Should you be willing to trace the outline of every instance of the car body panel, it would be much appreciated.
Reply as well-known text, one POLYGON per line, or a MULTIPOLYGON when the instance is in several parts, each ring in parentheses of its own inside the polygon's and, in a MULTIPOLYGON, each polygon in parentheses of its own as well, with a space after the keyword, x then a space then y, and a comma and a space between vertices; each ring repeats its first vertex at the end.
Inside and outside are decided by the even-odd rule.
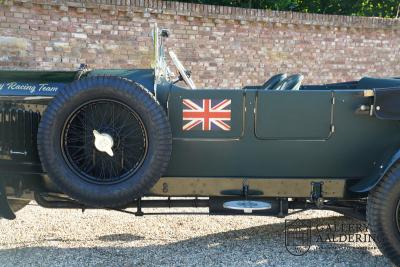
POLYGON ((257 90, 256 108, 255 133, 258 139, 287 140, 324 140, 329 138, 332 132, 334 105, 334 98, 333 94, 330 90, 316 91, 287 91, 265 90, 257 90))
POLYGON ((378 167, 371 175, 360 180, 349 188, 350 192, 360 193, 364 193, 368 192, 374 188, 389 170, 394 164, 400 160, 400 149, 395 152, 391 149, 390 148, 389 152, 385 154, 383 161, 382 159, 383 164, 378 167))
MULTIPOLYGON (((204 89, 190 90, 162 80, 156 85, 158 90, 154 91, 154 71, 150 69, 144 70, 95 70, 87 72, 84 76, 117 76, 140 83, 155 95, 168 114, 173 134, 173 149, 170 164, 164 176, 166 180, 184 177, 191 177, 196 181, 209 178, 250 179, 258 179, 267 182, 271 179, 353 179, 351 190, 358 193, 370 190, 391 163, 395 154, 400 147, 400 123, 395 120, 381 120, 367 113, 356 112, 363 105, 370 106, 373 102, 373 98, 363 96, 363 90, 354 82, 321 86, 304 86, 300 91, 266 91, 258 89, 204 89), (231 129, 227 131, 183 131, 183 99, 227 99, 231 100, 231 129)), ((3 109, 36 110, 42 113, 46 105, 57 92, 57 90, 40 92, 36 90, 9 90, 3 88, 0 92, 0 104, 3 109), (36 96, 49 97, 39 101, 36 96), (10 99, 11 95, 23 98, 10 99)), ((31 85, 40 86, 40 84, 56 85, 61 88, 71 82, 78 72, 50 72, 24 72, 11 75, 7 82, 15 82, 21 85, 31 85), (26 81, 22 75, 27 75, 26 81)), ((21 166, 37 166, 38 162, 30 162, 20 155, 3 155, 1 166, 7 166, 6 161, 21 162, 21 166)), ((390 79, 390 86, 398 84, 400 80, 390 79)), ((0 74, 4 80, 8 72, 3 70, 0 74)), ((378 81, 374 79, 374 85, 379 87, 378 81)), ((4 118, 3 125, 8 122, 4 118)), ((41 172, 35 169, 35 173, 41 172)))
POLYGON ((39 83, 43 82, 56 83, 65 83, 72 82, 76 77, 79 71, 78 70, 70 71, 59 71, 49 70, 45 71, 41 70, 0 70, 0 83, 7 82, 39 82, 39 83))
POLYGON ((385 164, 385 155, 397 150, 400 145, 400 137, 398 133, 400 126, 399 122, 379 120, 372 116, 356 113, 357 107, 367 104, 370 100, 362 96, 362 90, 328 90, 325 94, 320 91, 276 92, 269 94, 249 89, 238 92, 234 90, 222 92, 225 98, 242 97, 244 102, 244 113, 232 114, 232 120, 243 121, 243 132, 240 138, 232 138, 231 133, 217 132, 196 133, 191 136, 180 129, 182 122, 182 110, 174 99, 202 97, 206 98, 221 97, 212 90, 186 90, 185 92, 175 91, 169 101, 169 115, 173 129, 173 149, 172 156, 166 176, 175 177, 273 177, 310 178, 314 177, 337 178, 365 178, 385 164), (257 134, 257 126, 258 112, 264 112, 263 128, 273 127, 291 131, 292 136, 284 135, 261 139, 257 134), (274 107, 257 109, 257 98, 260 93, 264 97, 263 101, 268 101, 268 96, 274 96, 274 107), (313 119, 307 116, 299 116, 300 108, 313 119), (300 99, 301 105, 295 105, 292 99, 300 99), (325 107, 314 101, 320 97, 325 107), (289 103, 285 105, 280 110, 279 103, 289 103), (298 129, 300 134, 292 133, 298 129), (301 130, 302 126, 309 129, 301 130), (317 106, 315 110, 309 107, 317 106), (320 108, 324 112, 317 112, 320 108), (313 121, 316 125, 313 129, 313 121))
POLYGON ((45 71, 23 70, 19 71, 15 70, 0 70, 0 96, 43 96, 54 97, 60 89, 64 88, 69 83, 80 78, 98 76, 116 76, 140 83, 152 93, 154 90, 154 69, 128 69, 124 70, 118 69, 107 69, 89 70, 83 69, 76 71, 45 71))
POLYGON ((199 140, 216 140, 220 139, 227 140, 233 140, 241 138, 243 136, 244 116, 244 92, 240 90, 223 89, 219 90, 202 89, 190 90, 175 87, 169 92, 168 103, 168 115, 170 122, 174 140, 182 139, 199 140), (183 125, 184 125, 182 112, 185 108, 183 104, 184 99, 198 100, 209 99, 227 99, 231 100, 230 108, 232 117, 231 124, 231 129, 228 131, 217 131, 213 130, 209 131, 201 130, 183 130, 183 125))

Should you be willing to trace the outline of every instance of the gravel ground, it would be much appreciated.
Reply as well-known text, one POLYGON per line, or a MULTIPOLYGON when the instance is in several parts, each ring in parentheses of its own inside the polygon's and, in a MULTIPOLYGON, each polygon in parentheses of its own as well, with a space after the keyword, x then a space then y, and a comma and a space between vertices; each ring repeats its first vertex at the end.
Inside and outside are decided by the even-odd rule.
MULTIPOLYGON (((359 225, 358 221, 347 219, 333 212, 319 211, 309 211, 287 217, 286 219, 300 219, 312 225, 311 235, 313 240, 310 251, 302 256, 293 256, 285 249, 285 220, 271 217, 241 216, 178 215, 168 216, 159 215, 139 217, 114 211, 98 210, 88 210, 83 213, 79 210, 49 210, 32 204, 17 213, 17 219, 13 221, 0 220, 0 266, 152 266, 156 265, 171 266, 318 266, 390 266, 389 262, 382 255, 372 242, 327 242, 326 234, 332 234, 335 229, 326 225, 359 225)), ((369 232, 352 226, 349 231, 345 230, 349 235, 357 233, 363 236, 369 232)), ((203 209, 185 209, 185 211, 207 211, 203 209)), ((144 212, 155 210, 145 209, 144 212)))

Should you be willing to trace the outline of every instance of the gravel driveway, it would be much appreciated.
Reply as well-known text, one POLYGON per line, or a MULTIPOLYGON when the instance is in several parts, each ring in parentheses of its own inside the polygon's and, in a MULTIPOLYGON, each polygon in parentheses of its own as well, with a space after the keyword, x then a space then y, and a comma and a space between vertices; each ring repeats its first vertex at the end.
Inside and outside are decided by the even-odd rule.
MULTIPOLYGON (((83 213, 79 210, 50 210, 31 204, 17 214, 17 219, 13 221, 0 220, 0 266, 136 266, 140 265, 189 266, 317 266, 390 266, 390 264, 375 247, 374 242, 337 242, 313 243, 309 252, 302 256, 293 256, 285 249, 285 219, 251 216, 233 216, 183 215, 163 216, 159 215, 138 217, 114 211, 98 210, 88 210, 83 213)), ((300 219, 312 224, 311 237, 317 234, 315 226, 319 224, 322 233, 327 233, 324 226, 339 223, 347 225, 359 225, 358 221, 347 219, 332 212, 319 211, 315 212, 309 211, 287 217, 287 219, 300 219)), ((364 229, 360 231, 352 229, 353 234, 357 232, 361 235, 369 235, 364 229)), ((185 211, 206 211, 203 209, 186 209, 185 211)))

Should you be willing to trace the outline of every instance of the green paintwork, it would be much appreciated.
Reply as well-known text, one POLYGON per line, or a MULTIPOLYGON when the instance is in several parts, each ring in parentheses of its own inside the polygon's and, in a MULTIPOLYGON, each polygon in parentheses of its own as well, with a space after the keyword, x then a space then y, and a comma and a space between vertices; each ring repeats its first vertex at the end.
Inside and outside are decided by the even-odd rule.
POLYGON ((297 140, 301 139, 308 140, 324 140, 329 138, 331 134, 331 126, 333 123, 333 112, 334 114, 333 103, 334 95, 330 90, 320 91, 287 91, 261 90, 257 92, 256 105, 255 132, 256 137, 260 139, 293 140, 297 140), (276 116, 277 114, 280 114, 279 121, 276 116), (303 100, 307 97, 307 101, 303 100))
MULTIPOLYGON (((25 70, 0 70, 0 82, 26 82, 49 83, 69 83, 75 80, 78 76, 79 70, 75 71, 47 71, 25 70)), ((97 70, 89 70, 84 72, 84 76, 90 77, 93 76, 116 76, 124 78, 138 82, 151 91, 153 91, 154 83, 154 70, 150 69, 129 69, 125 70, 117 69, 99 69, 97 70)))
POLYGON ((142 85, 150 91, 153 92, 154 84, 154 70, 152 69, 97 69, 99 70, 94 70, 90 71, 87 75, 88 77, 95 76, 115 76, 125 78, 136 82, 142 85))
MULTIPOLYGON (((265 197, 292 197, 309 198, 314 183, 322 184, 322 196, 330 198, 362 197, 374 187, 391 165, 400 160, 400 122, 396 120, 382 120, 360 109, 362 105, 370 108, 375 98, 364 96, 364 89, 395 87, 400 93, 400 79, 364 78, 358 81, 332 84, 302 86, 300 91, 289 91, 264 90, 259 86, 251 86, 240 89, 200 89, 192 90, 180 87, 165 79, 170 74, 163 47, 164 34, 155 27, 152 33, 154 44, 154 69, 111 69, 64 71, 0 70, 0 106, 4 123, 6 117, 11 122, 12 115, 8 110, 33 110, 41 114, 50 100, 68 84, 78 79, 97 76, 117 76, 140 84, 154 94, 167 113, 172 131, 172 154, 167 171, 147 194, 151 195, 176 196, 223 196, 235 192, 243 193, 245 187, 265 197), (231 129, 227 131, 183 131, 183 99, 231 99, 231 129)), ((37 154, 30 161, 20 156, 8 156, 0 160, 3 175, 27 175, 36 189, 52 192, 58 192, 42 168, 37 154)))
MULTIPOLYGON (((361 181, 355 191, 360 192, 370 189, 372 184, 377 181, 400 147, 400 125, 399 121, 380 120, 373 116, 355 112, 362 105, 370 105, 373 99, 363 96, 363 88, 358 88, 351 85, 342 88, 353 88, 333 90, 334 86, 306 86, 299 91, 269 91, 257 89, 203 89, 189 90, 162 80, 157 86, 156 97, 165 108, 169 118, 173 135, 173 150, 169 167, 164 176, 177 178, 181 177, 216 178, 261 179, 272 178, 295 179, 357 179, 361 181), (183 131, 182 111, 183 107, 182 102, 184 98, 196 99, 211 98, 232 100, 231 131, 183 131)), ((0 81, 60 82, 69 83, 75 79, 78 72, 18 71, 0 71, 0 81)), ((89 76, 110 75, 126 78, 139 83, 154 93, 154 70, 92 70, 84 75, 89 76)), ((391 80, 388 84, 400 87, 400 80, 391 80)))
POLYGON ((362 96, 362 90, 337 90, 279 91, 271 92, 247 89, 243 90, 188 90, 172 87, 168 101, 168 114, 173 130, 173 153, 166 176, 173 177, 217 177, 260 178, 272 177, 305 178, 321 177, 326 178, 365 178, 370 176, 387 163, 400 146, 400 123, 396 121, 383 121, 367 115, 356 114, 356 109, 363 104, 368 105, 371 100, 362 96), (191 133, 182 131, 181 98, 221 98, 232 98, 234 109, 232 116, 233 123, 231 132, 201 132, 191 133))
POLYGON ((0 82, 16 82, 20 81, 27 82, 54 82, 65 83, 72 82, 75 78, 78 72, 79 71, 47 71, 25 70, 0 70, 0 82))

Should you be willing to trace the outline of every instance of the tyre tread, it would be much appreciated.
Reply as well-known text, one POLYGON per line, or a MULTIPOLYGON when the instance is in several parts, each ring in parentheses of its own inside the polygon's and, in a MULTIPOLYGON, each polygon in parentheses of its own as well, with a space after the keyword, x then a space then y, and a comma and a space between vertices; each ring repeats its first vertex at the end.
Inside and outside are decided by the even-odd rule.
POLYGON ((40 123, 37 138, 39 154, 44 170, 48 172, 50 177, 58 188, 73 198, 89 206, 102 207, 119 207, 124 206, 147 193, 163 174, 165 172, 168 165, 172 149, 172 137, 171 128, 166 113, 155 97, 145 88, 141 85, 124 78, 109 76, 98 76, 83 79, 72 83, 63 90, 62 89, 48 106, 44 114, 40 123), (149 168, 143 172, 143 176, 138 179, 134 189, 119 189, 114 192, 112 197, 103 196, 103 199, 94 198, 89 196, 91 192, 84 194, 71 191, 71 188, 65 188, 65 178, 61 183, 59 175, 64 175, 55 166, 60 164, 55 157, 50 156, 52 153, 52 147, 51 138, 47 138, 50 134, 56 120, 59 112, 67 102, 74 101, 86 91, 92 90, 97 86, 102 86, 116 90, 125 97, 130 98, 135 98, 138 103, 142 103, 142 108, 146 108, 150 118, 149 120, 151 125, 146 127, 157 127, 152 141, 157 144, 157 151, 154 152, 152 163, 148 165, 149 168))

